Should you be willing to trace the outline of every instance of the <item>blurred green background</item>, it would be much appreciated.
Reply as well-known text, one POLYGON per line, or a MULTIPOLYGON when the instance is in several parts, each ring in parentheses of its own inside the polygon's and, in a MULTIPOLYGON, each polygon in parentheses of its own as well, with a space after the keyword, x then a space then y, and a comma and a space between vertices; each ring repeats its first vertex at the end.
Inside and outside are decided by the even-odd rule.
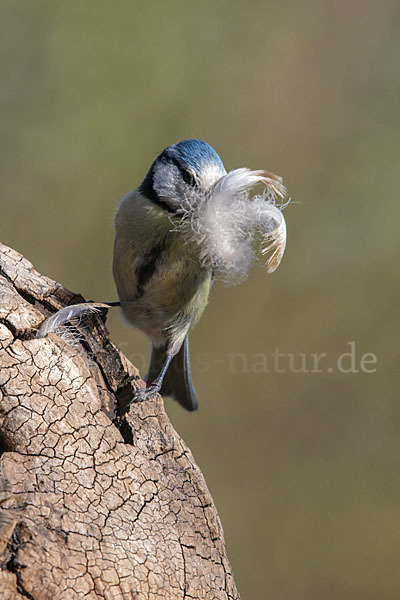
MULTIPOLYGON (((282 265, 272 277, 257 266, 244 284, 234 287, 214 286, 209 307, 191 338, 194 379, 200 401, 198 414, 187 414, 167 399, 169 417, 193 451, 217 504, 237 584, 244 600, 399 599, 400 496, 399 317, 399 180, 400 4, 396 1, 317 0, 302 2, 283 0, 236 2, 209 0, 199 3, 89 0, 78 2, 3 0, 0 7, 1 207, 0 239, 28 257, 39 270, 92 300, 116 299, 111 270, 114 213, 120 198, 139 184, 156 154, 167 145, 188 137, 201 137, 215 147, 228 169, 244 166, 269 169, 283 176, 294 202, 285 211, 288 227, 288 246, 282 265), (357 372, 341 373, 335 361, 354 342, 357 372), (327 353, 319 373, 291 372, 288 354, 293 354, 293 367, 312 370, 311 354, 327 353), (363 373, 359 362, 365 353, 375 354, 374 373, 363 373), (272 352, 283 354, 276 369, 272 352)), ((107 321, 113 339, 144 373, 150 346, 142 334, 125 326, 116 310, 107 321)), ((342 363, 349 370, 349 356, 342 363)))

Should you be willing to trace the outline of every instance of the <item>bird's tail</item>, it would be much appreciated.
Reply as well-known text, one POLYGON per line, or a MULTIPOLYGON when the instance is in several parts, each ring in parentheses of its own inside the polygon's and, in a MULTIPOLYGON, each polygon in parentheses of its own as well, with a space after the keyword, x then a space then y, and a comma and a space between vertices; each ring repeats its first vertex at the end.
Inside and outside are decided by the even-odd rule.
MULTIPOLYGON (((163 381, 161 390, 161 394, 167 396, 171 396, 184 408, 189 411, 193 411, 198 408, 198 404, 196 394, 192 383, 189 356, 189 341, 187 335, 185 340, 177 354, 173 357, 163 381)), ((165 347, 155 348, 153 345, 149 369, 145 379, 148 383, 154 380, 159 374, 166 358, 166 351, 165 347)))

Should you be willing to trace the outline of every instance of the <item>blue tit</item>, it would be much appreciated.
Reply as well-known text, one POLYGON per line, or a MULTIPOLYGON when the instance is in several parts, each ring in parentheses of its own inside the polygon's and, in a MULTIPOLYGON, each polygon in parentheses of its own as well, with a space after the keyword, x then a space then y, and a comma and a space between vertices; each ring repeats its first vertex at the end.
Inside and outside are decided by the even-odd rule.
POLYGON ((203 140, 189 139, 170 146, 162 151, 153 163, 140 186, 122 199, 115 216, 115 238, 113 262, 113 272, 123 315, 128 322, 146 333, 152 343, 150 366, 146 377, 147 387, 137 392, 133 401, 141 401, 152 397, 157 393, 171 396, 187 410, 194 411, 198 405, 191 378, 188 334, 201 316, 207 304, 213 280, 217 278, 232 283, 244 279, 256 255, 268 255, 267 266, 269 271, 275 270, 281 259, 286 244, 286 230, 284 218, 276 200, 284 197, 286 192, 280 177, 264 171, 253 171, 242 168, 227 173, 218 154, 203 140), (252 189, 259 183, 263 184, 263 193, 255 196, 252 189), (255 240, 262 238, 259 253, 254 250, 255 240))

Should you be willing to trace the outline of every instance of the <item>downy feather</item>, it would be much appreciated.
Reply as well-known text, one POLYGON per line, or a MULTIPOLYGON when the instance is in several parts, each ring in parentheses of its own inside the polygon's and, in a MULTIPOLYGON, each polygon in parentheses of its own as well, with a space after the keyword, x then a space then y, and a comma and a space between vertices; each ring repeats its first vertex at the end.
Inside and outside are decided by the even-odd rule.
POLYGON ((74 305, 68 306, 58 311, 53 315, 44 321, 37 332, 36 337, 41 338, 52 332, 56 333, 65 341, 71 345, 74 345, 79 342, 80 337, 76 329, 80 324, 81 320, 84 315, 98 312, 103 308, 110 309, 109 305, 102 303, 82 303, 74 305))
POLYGON ((197 245, 200 260, 204 265, 212 268, 215 278, 230 283, 236 283, 246 278, 252 263, 257 258, 256 241, 260 241, 259 253, 267 258, 265 265, 269 273, 275 271, 281 260, 286 246, 286 224, 281 210, 285 205, 286 189, 280 177, 265 171, 254 171, 241 167, 226 174, 210 189, 201 193, 198 188, 194 190, 193 196, 187 197, 183 203, 177 228, 183 230, 188 241, 197 245), (252 195, 253 188, 258 184, 264 184, 263 194, 252 195))

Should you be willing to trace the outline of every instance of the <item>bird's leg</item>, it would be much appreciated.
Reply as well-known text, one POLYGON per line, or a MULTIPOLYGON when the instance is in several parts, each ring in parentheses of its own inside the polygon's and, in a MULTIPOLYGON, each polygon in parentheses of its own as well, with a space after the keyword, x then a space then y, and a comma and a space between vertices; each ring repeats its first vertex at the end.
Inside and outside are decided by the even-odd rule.
MULTIPOLYGON (((102 304, 105 304, 109 306, 110 307, 114 307, 121 306, 121 305, 120 301, 113 301, 109 302, 105 302, 102 304)), ((91 302, 93 301, 88 301, 91 302)))
POLYGON ((161 389, 164 377, 170 364, 174 354, 168 353, 166 359, 158 376, 150 383, 145 388, 141 388, 135 392, 133 397, 131 401, 133 403, 140 402, 151 399, 158 394, 161 389))

